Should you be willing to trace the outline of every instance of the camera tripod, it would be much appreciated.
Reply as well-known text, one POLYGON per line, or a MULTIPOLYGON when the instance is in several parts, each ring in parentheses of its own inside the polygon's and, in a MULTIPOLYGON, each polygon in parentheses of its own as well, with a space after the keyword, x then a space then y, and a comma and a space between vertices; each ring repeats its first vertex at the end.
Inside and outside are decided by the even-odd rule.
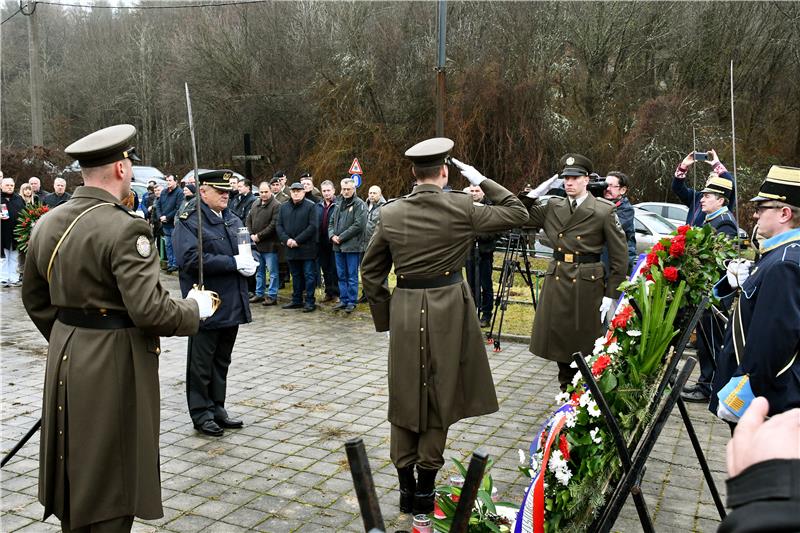
POLYGON ((500 340, 505 312, 508 306, 510 294, 517 272, 529 288, 533 305, 535 310, 537 303, 537 298, 535 293, 530 259, 533 249, 530 235, 521 229, 513 229, 507 235, 507 243, 504 253, 500 276, 496 293, 490 330, 487 334, 487 344, 493 345, 494 352, 499 352, 501 348, 500 340), (495 326, 497 331, 495 336, 495 326))

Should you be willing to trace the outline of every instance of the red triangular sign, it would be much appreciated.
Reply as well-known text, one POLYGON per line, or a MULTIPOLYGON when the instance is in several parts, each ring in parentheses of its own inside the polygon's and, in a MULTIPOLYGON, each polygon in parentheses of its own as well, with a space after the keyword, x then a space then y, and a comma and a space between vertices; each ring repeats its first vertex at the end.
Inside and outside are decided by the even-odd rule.
POLYGON ((350 168, 349 171, 350 174, 361 174, 363 173, 359 162, 357 158, 354 158, 354 159, 350 168))

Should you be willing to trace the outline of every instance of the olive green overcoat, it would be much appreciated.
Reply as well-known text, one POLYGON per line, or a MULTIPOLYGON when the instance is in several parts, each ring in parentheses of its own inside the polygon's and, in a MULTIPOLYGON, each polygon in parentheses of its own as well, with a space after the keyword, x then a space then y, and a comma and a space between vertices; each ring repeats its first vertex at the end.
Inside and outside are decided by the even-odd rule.
POLYGON ((33 322, 49 342, 43 398, 39 480, 39 499, 45 509, 45 518, 52 513, 62 520, 67 511, 71 528, 126 515, 152 520, 162 516, 159 463, 159 427, 160 397, 158 371, 160 348, 159 335, 191 335, 197 332, 199 321, 197 304, 192 300, 174 300, 159 282, 158 250, 147 222, 122 205, 109 193, 96 187, 79 187, 70 201, 43 216, 34 228, 27 253, 22 292, 23 303, 33 322), (121 329, 93 329, 69 326, 56 319, 58 308, 126 311, 136 327, 121 329), (105 203, 81 217, 63 241, 54 260, 49 281, 47 274, 52 252, 70 223, 88 208, 105 203), (64 508, 66 478, 69 485, 69 509, 64 508))
POLYGON ((393 264, 397 277, 420 278, 446 275, 462 269, 469 249, 477 234, 497 232, 520 226, 527 221, 527 210, 516 197, 497 183, 487 179, 480 185, 494 205, 473 204, 471 196, 460 192, 445 192, 434 184, 418 185, 411 194, 387 203, 382 207, 381 218, 365 253, 362 264, 362 279, 377 332, 390 330, 388 371, 389 393, 389 422, 419 433, 427 430, 429 409, 434 408, 444 428, 463 418, 494 412, 498 407, 492 376, 474 302, 466 281, 438 288, 426 289, 397 288, 392 292, 382 284, 393 264))
POLYGON ((590 194, 572 214, 567 198, 552 197, 546 205, 534 205, 529 208, 530 226, 543 229, 555 251, 576 256, 591 254, 601 255, 604 244, 608 246, 609 270, 607 282, 604 278, 604 265, 600 262, 578 263, 552 260, 548 265, 534 320, 530 346, 531 353, 546 359, 561 362, 571 362, 573 352, 591 353, 595 341, 603 332, 599 310, 603 297, 618 298, 620 294, 617 288, 627 275, 627 249, 626 238, 617 218, 614 204, 602 198, 595 198, 590 194))

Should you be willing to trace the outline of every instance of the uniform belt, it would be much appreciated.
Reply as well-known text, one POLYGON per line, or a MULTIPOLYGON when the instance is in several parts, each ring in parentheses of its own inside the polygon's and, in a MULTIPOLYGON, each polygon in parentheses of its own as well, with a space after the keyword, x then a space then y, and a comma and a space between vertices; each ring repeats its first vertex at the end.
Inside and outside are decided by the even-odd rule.
POLYGON ((87 310, 71 308, 59 308, 57 315, 57 319, 66 325, 76 327, 106 330, 131 328, 136 326, 135 325, 127 312, 119 310, 109 310, 91 309, 87 310))
POLYGON ((554 259, 568 263, 591 263, 600 262, 601 258, 600 254, 588 254, 566 253, 555 251, 553 253, 554 259))
POLYGON ((462 275, 460 271, 456 271, 439 276, 420 278, 408 278, 401 275, 397 277, 397 287, 405 289, 426 289, 443 287, 460 283, 463 279, 462 275))

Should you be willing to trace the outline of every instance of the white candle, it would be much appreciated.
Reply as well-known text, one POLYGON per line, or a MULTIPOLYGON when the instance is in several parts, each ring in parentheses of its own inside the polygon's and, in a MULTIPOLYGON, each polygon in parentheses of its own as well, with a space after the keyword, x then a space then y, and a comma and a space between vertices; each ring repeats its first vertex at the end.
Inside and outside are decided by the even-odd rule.
POLYGON ((251 248, 250 244, 246 243, 240 243, 242 244, 238 244, 238 254, 242 256, 251 256, 251 248))

